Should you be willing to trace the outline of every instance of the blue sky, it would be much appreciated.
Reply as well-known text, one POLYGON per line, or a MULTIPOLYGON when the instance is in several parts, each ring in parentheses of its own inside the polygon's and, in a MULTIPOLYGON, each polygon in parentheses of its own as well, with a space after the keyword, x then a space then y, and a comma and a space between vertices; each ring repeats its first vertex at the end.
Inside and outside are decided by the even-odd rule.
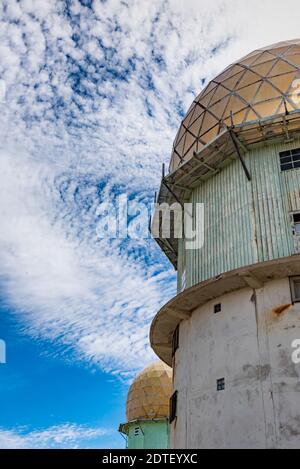
MULTIPOLYGON (((77 363, 74 365, 72 361, 60 358, 60 352, 51 344, 45 344, 34 342, 19 332, 14 321, 7 317, 1 325, 2 334, 6 337, 8 353, 8 365, 1 368, 0 394, 1 402, 1 426, 10 429, 14 429, 12 441, 16 442, 17 436, 23 439, 21 446, 30 438, 32 447, 39 447, 40 442, 44 445, 55 447, 54 434, 49 436, 49 431, 59 429, 58 433, 63 439, 63 445, 68 444, 68 435, 73 431, 70 422, 76 422, 75 433, 70 442, 72 446, 85 443, 90 447, 119 447, 121 442, 116 430, 118 423, 124 419, 124 413, 123 404, 126 397, 126 385, 119 380, 113 380, 108 376, 92 365, 88 368, 77 363), (46 430, 47 434, 41 435, 41 430, 46 430), (37 435, 35 429, 40 429, 37 435)), ((0 434, 0 447, 4 436, 0 434)), ((3 310, 3 315, 8 316, 7 311, 3 310)))
POLYGON ((149 325, 155 313, 175 292, 175 272, 152 240, 100 239, 97 235, 98 210, 100 203, 115 201, 120 194, 126 194, 130 200, 150 203, 159 184, 162 162, 168 163, 178 124, 194 98, 206 83, 230 63, 258 47, 299 36, 299 2, 287 0, 284 5, 291 17, 282 24, 282 1, 215 0, 211 5, 203 0, 132 0, 128 1, 72 0, 1 0, 0 77, 2 86, 0 108, 0 338, 7 342, 7 365, 0 365, 0 447, 123 447, 123 441, 117 432, 118 424, 125 419, 125 400, 130 381, 137 371, 155 358, 148 342, 149 325))

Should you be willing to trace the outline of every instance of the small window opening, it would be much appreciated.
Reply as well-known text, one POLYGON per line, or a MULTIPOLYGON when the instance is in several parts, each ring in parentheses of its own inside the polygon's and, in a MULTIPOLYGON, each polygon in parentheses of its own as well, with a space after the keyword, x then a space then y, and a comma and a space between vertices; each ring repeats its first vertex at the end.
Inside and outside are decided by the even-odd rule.
POLYGON ((134 431, 134 435, 135 437, 139 436, 140 432, 140 431, 139 427, 135 427, 134 431))
POLYGON ((300 302, 300 276, 298 277, 294 277, 290 278, 291 289, 292 297, 292 301, 295 302, 300 302))
POLYGON ((175 330, 172 339, 172 357, 174 357, 177 350, 178 350, 179 346, 179 325, 178 325, 175 330))
POLYGON ((300 213, 295 213, 291 216, 293 216, 293 221, 294 233, 298 235, 300 235, 300 213))
POLYGON ((169 422, 172 423, 175 419, 177 415, 177 397, 178 393, 176 390, 172 396, 171 395, 170 401, 169 418, 169 422))
POLYGON ((221 391, 225 390, 225 378, 220 378, 222 379, 218 379, 217 382, 217 391, 221 391))
POLYGON ((290 170, 299 169, 300 167, 300 148, 293 150, 289 150, 281 152, 280 153, 280 161, 281 171, 286 171, 290 170))
POLYGON ((216 314, 220 312, 221 312, 222 308, 222 306, 220 302, 218 305, 217 303, 214 307, 214 314, 216 314))

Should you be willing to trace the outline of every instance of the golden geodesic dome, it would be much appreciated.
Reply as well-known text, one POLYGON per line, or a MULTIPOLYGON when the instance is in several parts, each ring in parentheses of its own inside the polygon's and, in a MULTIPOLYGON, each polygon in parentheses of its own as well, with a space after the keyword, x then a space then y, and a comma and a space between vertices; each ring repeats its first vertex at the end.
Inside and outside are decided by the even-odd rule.
POLYGON ((127 400, 126 411, 127 421, 129 422, 137 420, 159 419, 168 418, 169 414, 169 399, 172 393, 172 369, 162 362, 158 361, 150 365, 141 372, 135 379, 130 387, 127 400))
POLYGON ((182 123, 175 139, 170 167, 171 171, 175 170, 183 163, 189 160, 198 151, 217 137, 224 128, 246 124, 300 109, 300 39, 276 44, 253 52, 237 62, 231 65, 223 72, 210 82, 207 86, 194 101, 182 123))

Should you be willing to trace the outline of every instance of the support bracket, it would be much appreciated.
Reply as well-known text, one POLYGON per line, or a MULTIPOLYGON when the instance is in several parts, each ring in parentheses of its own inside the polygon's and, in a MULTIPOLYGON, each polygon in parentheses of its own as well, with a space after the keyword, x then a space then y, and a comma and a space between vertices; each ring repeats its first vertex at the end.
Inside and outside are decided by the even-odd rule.
POLYGON ((251 175, 241 152, 238 144, 235 138, 234 134, 232 130, 229 130, 230 136, 234 147, 239 158, 245 173, 248 180, 249 181, 251 181, 251 175))

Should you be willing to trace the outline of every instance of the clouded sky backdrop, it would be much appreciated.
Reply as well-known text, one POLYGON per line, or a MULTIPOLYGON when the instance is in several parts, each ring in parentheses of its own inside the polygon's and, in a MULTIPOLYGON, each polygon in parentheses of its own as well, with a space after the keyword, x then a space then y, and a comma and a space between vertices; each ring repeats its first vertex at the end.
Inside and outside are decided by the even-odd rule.
POLYGON ((179 123, 195 96, 211 78, 232 62, 256 48, 283 40, 299 37, 300 4, 295 0, 214 0, 210 2, 203 0, 0 0, 0 78, 1 82, 0 119, 0 338, 7 342, 7 364, 0 367, 0 447, 123 447, 123 442, 116 430, 124 415, 127 387, 133 375, 155 357, 148 345, 149 324, 156 311, 175 293, 175 272, 152 240, 108 240, 97 237, 97 208, 102 202, 115 201, 120 194, 127 194, 130 200, 150 203, 160 182, 161 164, 168 161, 179 123))

